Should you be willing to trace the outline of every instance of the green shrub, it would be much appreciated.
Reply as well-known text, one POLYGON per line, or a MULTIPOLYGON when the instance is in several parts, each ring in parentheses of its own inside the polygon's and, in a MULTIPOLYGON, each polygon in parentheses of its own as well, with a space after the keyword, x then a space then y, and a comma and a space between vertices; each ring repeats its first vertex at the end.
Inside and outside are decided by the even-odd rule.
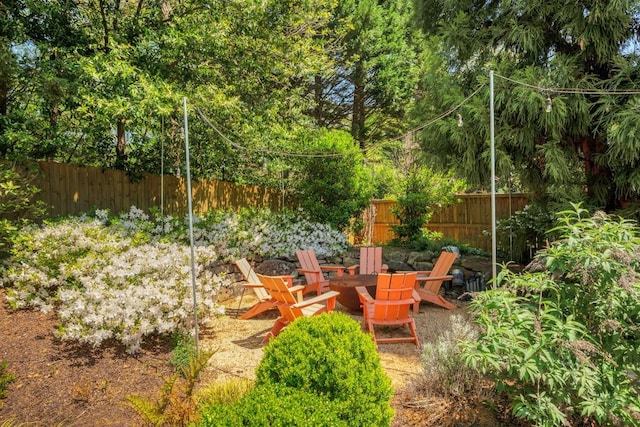
POLYGON ((341 419, 347 422, 349 426, 382 426, 389 425, 394 413, 390 405, 393 390, 390 380, 382 368, 375 344, 369 335, 362 332, 358 323, 345 314, 336 312, 308 318, 299 318, 266 346, 263 358, 256 371, 257 385, 280 384, 324 396, 334 402, 341 419))
MULTIPOLYGON (((8 361, 2 361, 0 364, 0 399, 3 399, 7 397, 7 389, 9 385, 15 380, 15 376, 7 371, 6 369, 8 365, 8 361)), ((0 407, 2 407, 2 403, 0 400, 0 407)))
POLYGON ((539 256, 541 265, 547 270, 517 275, 504 268, 496 281, 500 286, 479 294, 471 305, 484 332, 476 341, 465 341, 464 359, 468 364, 485 372, 495 381, 497 389, 509 398, 515 415, 533 422, 537 425, 554 426, 582 424, 587 425, 640 426, 640 404, 637 380, 640 369, 640 329, 638 323, 640 316, 640 240, 635 223, 609 217, 601 213, 588 218, 584 209, 574 205, 574 211, 560 212, 560 225, 553 231, 561 233, 561 239, 539 256))
POLYGON ((502 219, 497 222, 496 227, 498 248, 500 252, 509 259, 518 262, 527 262, 531 260, 532 254, 545 246, 548 240, 553 240, 553 236, 547 232, 555 225, 555 217, 552 211, 539 204, 533 203, 527 205, 521 210, 517 211, 509 218, 502 219))
POLYGON ((455 247, 459 249, 460 254, 465 255, 490 256, 490 254, 480 248, 472 247, 467 244, 459 242, 452 238, 446 238, 442 236, 442 233, 436 232, 423 228, 421 236, 416 237, 409 241, 404 241, 397 238, 392 239, 389 243, 389 246, 392 246, 408 248, 417 251, 428 251, 438 253, 447 247, 455 247))
POLYGON ((174 369, 178 371, 188 366, 190 362, 196 355, 195 337, 186 332, 174 332, 172 335, 173 349, 171 355, 170 364, 174 369))
POLYGON ((312 135, 305 143, 307 150, 320 154, 341 153, 341 156, 326 157, 319 161, 317 157, 300 157, 295 162, 294 171, 296 179, 291 181, 291 194, 297 201, 299 205, 310 217, 312 221, 325 224, 329 224, 337 229, 346 231, 351 223, 351 219, 360 215, 368 204, 371 192, 370 175, 363 165, 363 156, 349 133, 337 130, 320 130, 312 135))
POLYGON ((169 378, 165 379, 162 387, 154 398, 148 398, 135 394, 126 396, 128 406, 134 410, 146 425, 182 427, 193 424, 199 420, 198 405, 200 396, 195 393, 196 386, 201 374, 214 352, 210 351, 202 351, 198 354, 193 354, 186 365, 178 367, 179 372, 169 378))
POLYGON ((461 190, 464 184, 453 178, 452 174, 442 175, 415 162, 405 167, 404 179, 396 185, 397 203, 393 211, 399 221, 399 225, 391 226, 399 242, 410 242, 421 237, 423 227, 440 207, 452 204, 457 201, 456 192, 461 190))
POLYGON ((35 196, 40 190, 31 183, 38 172, 37 166, 28 167, 16 165, 3 160, 0 164, 0 257, 5 257, 10 249, 11 238, 16 235, 20 228, 32 220, 39 220, 46 212, 46 205, 41 201, 34 201, 35 196))
POLYGON ((207 408, 216 405, 231 405, 237 402, 254 388, 255 381, 245 378, 233 378, 226 381, 216 382, 204 385, 197 390, 195 397, 197 404, 200 408, 207 408))
POLYGON ((209 406, 202 411, 199 426, 232 427, 242 426, 263 427, 307 426, 322 427, 345 427, 349 424, 339 418, 336 404, 326 397, 307 391, 293 388, 280 384, 265 384, 255 388, 243 397, 235 404, 231 405, 209 406))
POLYGON ((476 402, 484 400, 491 394, 480 372, 465 365, 461 355, 459 344, 462 340, 475 341, 478 337, 479 333, 476 327, 461 315, 451 315, 450 320, 450 329, 445 330, 434 343, 427 343, 423 345, 421 356, 421 362, 424 374, 420 381, 420 388, 432 394, 444 397, 451 397, 457 399, 471 400, 476 402))

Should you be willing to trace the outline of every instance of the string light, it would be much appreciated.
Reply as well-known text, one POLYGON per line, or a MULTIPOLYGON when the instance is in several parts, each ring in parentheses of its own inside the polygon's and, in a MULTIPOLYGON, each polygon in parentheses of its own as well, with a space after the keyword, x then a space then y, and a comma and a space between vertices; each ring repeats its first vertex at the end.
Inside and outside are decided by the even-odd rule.
POLYGON ((494 76, 518 85, 539 91, 544 93, 567 94, 577 94, 588 95, 603 96, 620 94, 627 95, 640 95, 640 90, 636 89, 626 90, 627 89, 618 90, 620 89, 605 90, 595 89, 573 88, 542 87, 540 86, 527 83, 506 77, 495 73, 494 76))
POLYGON ((458 104, 450 109, 444 112, 432 119, 425 123, 406 132, 402 135, 389 139, 392 140, 396 140, 404 138, 408 135, 412 134, 419 131, 436 122, 452 114, 465 104, 485 87, 488 85, 483 83, 471 94, 458 104))
MULTIPOLYGON (((557 88, 543 87, 527 83, 513 79, 494 73, 494 76, 518 85, 545 93, 566 94, 577 94, 603 96, 619 94, 634 95, 640 95, 640 90, 606 90, 571 88, 557 88)), ((197 106, 196 110, 202 119, 217 133, 226 141, 234 147, 242 150, 282 156, 297 157, 326 158, 332 158, 343 157, 347 154, 341 153, 313 154, 314 153, 296 153, 250 148, 243 146, 232 141, 217 128, 211 122, 197 106)), ((421 130, 442 119, 451 115, 464 105, 473 97, 479 93, 487 84, 483 83, 471 94, 458 104, 428 121, 396 137, 387 139, 391 141, 402 139, 421 130)), ((361 151, 365 154, 384 145, 383 141, 378 141, 366 149, 361 151)), ((551 96, 547 95, 545 112, 549 113, 553 110, 551 96)), ((462 127, 464 124, 461 114, 457 112, 457 117, 458 127, 462 127)))

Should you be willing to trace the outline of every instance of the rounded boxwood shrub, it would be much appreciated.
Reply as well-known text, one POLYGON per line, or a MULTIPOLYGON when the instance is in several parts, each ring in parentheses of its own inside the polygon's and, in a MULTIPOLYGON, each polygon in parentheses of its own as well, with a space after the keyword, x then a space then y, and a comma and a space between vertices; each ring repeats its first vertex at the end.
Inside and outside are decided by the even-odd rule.
POLYGON ((263 427, 317 426, 322 427, 347 427, 347 423, 340 419, 333 402, 325 397, 306 391, 287 387, 281 384, 266 384, 255 388, 233 405, 216 405, 210 406, 202 411, 199 426, 232 427, 242 426, 263 427))
POLYGON ((265 347, 264 355, 256 371, 256 385, 273 384, 280 384, 324 396, 335 404, 340 417, 350 426, 388 426, 395 414, 390 404, 393 393, 391 381, 382 368, 376 346, 371 337, 360 330, 360 324, 344 313, 335 312, 296 320, 265 347))

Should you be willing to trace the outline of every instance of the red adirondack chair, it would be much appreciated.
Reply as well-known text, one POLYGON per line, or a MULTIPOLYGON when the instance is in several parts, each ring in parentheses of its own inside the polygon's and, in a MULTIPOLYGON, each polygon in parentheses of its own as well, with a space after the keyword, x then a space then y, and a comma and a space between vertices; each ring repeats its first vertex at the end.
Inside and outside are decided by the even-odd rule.
POLYGON ((296 299, 294 293, 302 291, 305 286, 299 285, 289 287, 287 283, 286 276, 266 276, 257 274, 258 278, 275 302, 281 316, 275 322, 272 328, 262 341, 263 344, 273 337, 277 336, 283 328, 298 318, 311 316, 326 312, 330 312, 334 309, 338 292, 332 291, 327 292, 305 301, 306 300, 296 299))
MULTIPOLYGON (((242 258, 235 261, 234 263, 241 273, 244 279, 247 283, 242 284, 244 286, 238 306, 239 309, 244 297, 244 293, 246 289, 252 289, 259 300, 246 312, 239 318, 245 320, 256 316, 268 310, 276 308, 276 303, 264 287, 246 258, 242 258)), ((281 276, 286 278, 289 286, 293 286, 293 276, 281 276)))
POLYGON ((448 274, 454 262, 457 257, 456 253, 443 251, 436 261, 432 270, 428 271, 417 271, 418 275, 416 283, 416 290, 421 299, 440 306, 447 309, 456 309, 456 305, 448 301, 442 296, 439 293, 442 285, 445 280, 450 280, 454 277, 448 274))
POLYGON ((415 296, 415 283, 417 276, 417 272, 406 273, 389 274, 383 273, 378 274, 376 293, 375 298, 370 295, 366 287, 357 287, 356 290, 363 306, 363 327, 368 328, 376 343, 413 342, 419 348, 419 339, 416 332, 415 320, 410 316, 411 308, 416 301, 415 296), (412 337, 398 337, 384 338, 376 337, 374 326, 377 325, 387 326, 392 325, 408 325, 412 337))
POLYGON ((329 286, 328 282, 324 276, 323 272, 328 271, 336 273, 337 277, 343 274, 345 267, 340 265, 335 265, 319 264, 314 251, 310 249, 308 250, 300 250, 296 251, 296 255, 301 266, 301 268, 296 270, 300 273, 304 275, 308 287, 315 289, 318 295, 328 290, 329 286))
POLYGON ((358 274, 373 274, 386 273, 388 269, 388 265, 383 264, 382 255, 382 247, 363 247, 360 248, 360 259, 359 264, 354 265, 347 268, 350 275, 356 275, 356 269, 359 269, 358 274))

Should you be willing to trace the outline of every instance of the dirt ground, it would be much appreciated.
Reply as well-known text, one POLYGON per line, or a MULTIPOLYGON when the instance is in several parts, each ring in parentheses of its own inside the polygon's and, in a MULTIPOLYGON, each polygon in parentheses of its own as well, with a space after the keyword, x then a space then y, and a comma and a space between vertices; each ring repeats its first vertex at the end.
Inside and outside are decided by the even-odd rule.
MULTIPOLYGON (((147 397, 155 396, 165 378, 169 377, 172 371, 167 363, 171 355, 171 348, 167 340, 150 340, 136 356, 130 356, 117 345, 106 345, 98 349, 87 346, 61 342, 53 337, 56 321, 53 315, 29 311, 8 311, 3 293, 0 289, 0 361, 9 361, 8 370, 17 377, 8 389, 8 397, 0 402, 0 423, 11 419, 15 425, 26 423, 31 426, 140 426, 139 417, 125 404, 127 395, 135 394, 147 397)), ((223 302, 227 309, 227 315, 213 320, 200 331, 200 346, 216 351, 202 377, 203 383, 231 378, 253 378, 255 369, 261 359, 263 348, 259 343, 273 324, 278 312, 271 311, 249 320, 240 320, 236 317, 255 302, 255 297, 246 293, 240 304, 239 298, 231 298, 223 302)), ((393 403, 396 413, 393 426, 428 426, 427 418, 438 408, 414 408, 410 403, 416 399, 410 388, 411 379, 421 372, 420 351, 411 343, 379 344, 379 351, 383 367, 392 380, 396 392, 393 403)), ((449 318, 453 313, 465 313, 464 303, 457 302, 460 308, 450 311, 423 303, 416 317, 420 340, 424 343, 435 341, 440 333, 449 326, 449 318)), ((449 423, 455 425, 496 425, 464 416, 462 421, 449 423)), ((394 335, 407 333, 401 330, 390 330, 394 335)), ((361 316, 351 315, 360 322, 361 316)))

